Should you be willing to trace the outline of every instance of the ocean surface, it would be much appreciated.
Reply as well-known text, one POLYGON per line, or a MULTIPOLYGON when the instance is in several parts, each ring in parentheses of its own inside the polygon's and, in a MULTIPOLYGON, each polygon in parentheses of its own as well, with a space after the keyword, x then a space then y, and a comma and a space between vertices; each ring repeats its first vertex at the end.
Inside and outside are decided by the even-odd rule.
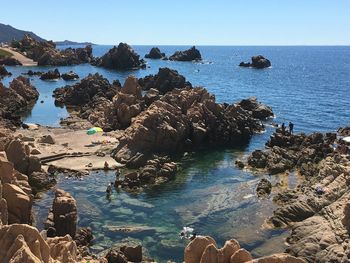
MULTIPOLYGON (((282 181, 282 188, 294 188, 299 179, 294 173, 279 176, 257 175, 234 167, 235 160, 245 158, 253 149, 262 148, 274 129, 268 125, 265 133, 255 135, 248 146, 242 148, 211 150, 190 154, 183 158, 180 171, 174 180, 164 184, 148 188, 144 192, 131 194, 121 190, 113 194, 110 200, 105 197, 106 184, 115 179, 113 173, 93 172, 82 180, 60 178, 57 186, 71 192, 78 201, 79 226, 90 226, 96 238, 92 247, 93 252, 99 252, 122 240, 141 242, 151 256, 161 262, 165 262, 170 259, 177 262, 183 262, 183 251, 187 241, 181 240, 178 235, 183 226, 192 226, 199 235, 212 235, 221 246, 226 239, 235 238, 246 248, 250 250, 257 256, 283 251, 285 247, 283 239, 289 232, 263 228, 264 219, 272 214, 275 207, 270 198, 258 200, 255 196, 255 187, 260 178, 267 177, 274 183, 282 181), (131 231, 122 231, 124 227, 131 231)), ((204 60, 200 63, 147 60, 148 66, 146 70, 126 71, 122 72, 95 67, 87 64, 69 67, 59 67, 61 74, 72 69, 82 78, 96 71, 112 81, 118 78, 122 84, 129 74, 139 77, 157 73, 159 67, 168 67, 177 70, 196 86, 203 86, 216 96, 218 102, 233 103, 250 96, 256 96, 258 100, 271 106, 276 116, 273 122, 279 123, 292 121, 295 125, 295 132, 336 131, 340 126, 350 125, 350 47, 287 47, 246 47, 230 46, 224 47, 198 46, 204 60), (271 61, 272 67, 261 70, 237 67, 241 61, 249 61, 251 56, 262 54, 271 61)), ((40 92, 40 98, 32 110, 24 116, 24 121, 59 127, 59 119, 68 116, 66 109, 55 107, 52 92, 55 88, 74 83, 61 80, 54 82, 45 82, 34 76, 33 82, 40 92)), ((49 191, 35 203, 37 224, 40 229, 52 202, 53 192, 49 191)), ((6 67, 16 76, 30 69, 37 71, 47 71, 50 67, 23 68, 19 67, 6 67)), ((170 56, 174 51, 187 49, 187 46, 160 46, 161 51, 170 56)), ((93 46, 94 55, 101 56, 112 46, 93 46)), ((150 50, 151 46, 134 46, 135 51, 143 57, 150 50)), ((6 85, 12 78, 5 78, 6 85)))

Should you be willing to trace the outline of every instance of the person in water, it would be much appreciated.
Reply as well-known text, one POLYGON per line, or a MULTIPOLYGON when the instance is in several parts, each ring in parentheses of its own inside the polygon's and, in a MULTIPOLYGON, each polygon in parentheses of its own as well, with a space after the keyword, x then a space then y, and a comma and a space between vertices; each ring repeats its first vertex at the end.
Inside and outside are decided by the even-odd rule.
POLYGON ((112 183, 108 184, 106 191, 107 195, 110 195, 112 192, 112 184, 110 184, 112 183))
POLYGON ((289 130, 290 134, 293 134, 294 124, 291 122, 289 122, 289 130))
POLYGON ((117 168, 115 173, 116 179, 117 180, 119 180, 120 175, 121 173, 120 174, 120 170, 121 169, 117 168))

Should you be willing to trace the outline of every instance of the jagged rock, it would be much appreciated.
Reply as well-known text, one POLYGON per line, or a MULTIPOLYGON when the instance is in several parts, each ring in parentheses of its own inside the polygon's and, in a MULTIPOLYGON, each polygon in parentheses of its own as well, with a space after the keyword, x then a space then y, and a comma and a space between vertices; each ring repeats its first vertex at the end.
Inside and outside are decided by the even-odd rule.
POLYGON ((127 263, 128 261, 124 254, 122 252, 115 249, 112 249, 107 253, 106 258, 108 261, 108 263, 127 263))
POLYGON ((194 46, 189 49, 185 51, 176 51, 173 55, 169 57, 169 60, 180 61, 197 61, 202 60, 201 54, 200 54, 199 50, 196 49, 195 46, 194 46))
POLYGON ((32 172, 28 177, 28 181, 33 190, 33 194, 35 194, 41 191, 48 189, 53 186, 56 182, 56 180, 54 179, 50 179, 47 173, 43 172, 32 172))
POLYGON ((250 63, 241 62, 239 65, 239 66, 244 67, 251 67, 259 69, 266 68, 271 66, 271 62, 267 59, 260 55, 256 56, 254 56, 251 58, 252 62, 250 63))
POLYGON ((141 262, 142 260, 142 246, 140 245, 138 245, 134 247, 132 246, 122 246, 120 249, 120 251, 124 254, 128 261, 135 262, 141 262))
POLYGON ((50 257, 50 249, 48 245, 39 233, 37 229, 33 227, 28 225, 16 224, 6 225, 0 227, 0 262, 12 262, 16 263, 29 262, 41 263, 42 262, 46 263, 50 263, 52 259, 50 257))
POLYGON ((93 239, 93 237, 92 230, 89 228, 79 228, 78 231, 77 231, 74 239, 78 247, 79 246, 86 246, 90 245, 93 239))
POLYGON ((156 47, 154 47, 150 50, 149 54, 147 54, 146 53, 145 58, 154 59, 166 59, 165 53, 160 52, 160 49, 156 47))
POLYGON ((68 48, 64 50, 60 50, 56 49, 56 45, 51 41, 38 41, 34 39, 29 35, 25 35, 21 41, 14 42, 13 47, 17 49, 22 52, 25 52, 27 56, 35 61, 37 61, 39 66, 49 66, 47 65, 56 66, 63 66, 80 64, 85 63, 90 63, 93 59, 92 53, 92 49, 91 45, 88 45, 84 48, 79 48, 75 49, 71 48, 68 48))
POLYGON ((260 180, 257 186, 256 192, 257 192, 258 197, 267 196, 271 193, 272 186, 271 182, 264 178, 260 180))
POLYGON ((350 240, 348 229, 348 201, 350 197, 349 185, 350 171, 350 164, 348 159, 340 157, 336 154, 333 156, 328 156, 318 164, 318 169, 311 172, 306 180, 301 183, 295 190, 288 190, 282 193, 278 197, 278 207, 274 215, 267 221, 277 227, 291 226, 292 231, 286 241, 291 245, 287 248, 287 252, 294 256, 302 257, 309 262, 348 262, 349 249, 347 245, 350 240))
POLYGON ((15 120, 18 113, 24 111, 30 107, 33 106, 34 102, 38 99, 39 95, 38 91, 30 83, 29 79, 22 76, 19 76, 10 83, 9 88, 7 88, 0 82, 0 117, 11 120, 15 120))
POLYGON ((68 233, 73 239, 76 233, 77 217, 77 211, 76 200, 68 193, 62 190, 57 189, 55 195, 53 203, 52 208, 54 227, 58 236, 64 236, 68 233))
POLYGON ((8 72, 6 68, 0 64, 0 78, 6 76, 10 76, 13 74, 9 72, 8 72))
POLYGON ((78 73, 77 75, 75 72, 71 71, 70 72, 62 74, 61 77, 64 78, 62 79, 67 81, 70 80, 75 80, 79 79, 78 73))
POLYGON ((28 70, 26 73, 22 73, 23 75, 34 76, 40 76, 44 73, 43 72, 37 71, 28 70))
POLYGON ((117 48, 115 45, 112 49, 111 49, 103 56, 100 59, 96 64, 99 66, 112 69, 122 70, 126 70, 144 68, 145 64, 143 60, 142 59, 140 60, 139 56, 128 44, 124 43, 120 43, 117 48))
POLYGON ((54 69, 56 70, 50 70, 47 72, 42 74, 40 77, 41 80, 55 80, 60 78, 61 77, 60 73, 58 69, 54 69))
POLYGON ((97 73, 93 75, 89 74, 88 76, 72 86, 67 86, 60 88, 54 90, 55 104, 61 105, 63 104, 73 106, 79 106, 84 105, 90 102, 96 97, 102 97, 106 98, 110 100, 116 95, 117 89, 109 83, 109 81, 100 74, 97 73))
POLYGON ((253 117, 260 119, 265 119, 271 117, 273 117, 273 112, 271 108, 271 107, 265 105, 258 102, 256 98, 257 97, 251 97, 247 99, 244 99, 238 104, 244 109, 252 112, 253 117))
POLYGON ((117 148, 113 151, 113 155, 117 160, 130 166, 136 167, 141 155, 144 161, 150 159, 150 155, 159 153, 168 155, 184 151, 185 149, 213 144, 218 145, 233 145, 239 143, 247 142, 255 131, 261 131, 263 127, 259 121, 251 116, 251 112, 245 110, 237 105, 217 104, 214 97, 202 88, 188 88, 178 89, 168 92, 157 101, 153 102, 147 109, 135 117, 131 124, 125 131, 117 148))
POLYGON ((346 127, 343 127, 338 129, 338 133, 343 136, 350 136, 350 126, 346 127))
POLYGON ((65 263, 69 263, 78 262, 77 253, 77 246, 75 242, 73 241, 71 236, 67 235, 60 237, 47 238, 47 243, 50 249, 50 254, 51 258, 58 261, 59 262, 65 263))
POLYGON ((160 94, 165 94, 165 93, 174 89, 181 89, 187 87, 192 87, 191 83, 187 81, 186 81, 185 77, 181 75, 175 70, 174 70, 167 68, 160 68, 157 74, 155 75, 150 75, 139 79, 139 83, 143 90, 147 90, 154 89, 158 90, 160 94))
POLYGON ((258 168, 266 168, 270 174, 280 173, 294 168, 295 167, 302 167, 307 164, 312 163, 317 163, 329 154, 333 152, 331 145, 333 144, 336 138, 335 134, 329 133, 324 135, 320 133, 314 133, 307 136, 304 134, 291 135, 290 133, 277 130, 270 138, 270 139, 267 143, 268 149, 264 151, 260 150, 255 150, 248 158, 248 164, 253 167, 258 168))

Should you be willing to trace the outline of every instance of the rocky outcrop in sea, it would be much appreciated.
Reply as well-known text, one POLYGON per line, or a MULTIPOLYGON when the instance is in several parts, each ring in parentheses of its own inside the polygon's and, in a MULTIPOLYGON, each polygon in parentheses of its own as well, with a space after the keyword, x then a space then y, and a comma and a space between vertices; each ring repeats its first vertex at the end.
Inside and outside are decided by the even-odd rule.
POLYGON ((246 62, 242 62, 238 65, 241 67, 250 67, 259 69, 266 68, 271 66, 271 64, 270 60, 267 59, 261 55, 257 55, 259 56, 253 56, 251 59, 252 62, 250 63, 251 62, 244 63, 246 62))
POLYGON ((92 48, 90 44, 84 48, 69 48, 62 50, 56 49, 56 44, 52 41, 38 41, 34 39, 29 35, 25 35, 21 41, 14 41, 12 44, 13 48, 15 48, 20 52, 25 53, 27 56, 35 61, 37 61, 39 66, 60 66, 75 65, 85 63, 90 63, 93 59, 92 52, 92 48))
POLYGON ((60 78, 61 76, 61 75, 58 69, 57 68, 54 70, 50 70, 47 72, 41 74, 40 79, 43 80, 56 80, 60 78))
POLYGON ((178 61, 198 61, 202 60, 202 57, 198 49, 194 46, 189 49, 184 51, 176 51, 173 55, 169 57, 169 60, 178 61))
POLYGON ((13 79, 8 88, 6 87, 0 82, 0 120, 4 125, 4 127, 9 127, 14 125, 19 126, 21 122, 20 118, 18 114, 24 111, 33 106, 34 102, 39 98, 39 94, 35 87, 31 85, 29 79, 22 76, 20 76, 14 79, 13 79))
POLYGON ((140 57, 132 48, 132 47, 125 43, 120 43, 117 47, 115 46, 111 49, 104 55, 101 58, 97 59, 94 65, 103 67, 111 69, 122 70, 132 70, 136 69, 145 68, 146 66, 145 62, 140 57))
POLYGON ((164 52, 163 54, 158 47, 153 47, 148 54, 145 55, 145 58, 154 59, 161 59, 166 60, 167 58, 164 52))
POLYGON ((186 78, 182 75, 178 73, 178 71, 167 68, 159 68, 159 70, 157 74, 153 75, 149 75, 143 78, 140 78, 138 81, 143 90, 149 91, 150 89, 154 89, 158 91, 162 95, 169 91, 173 90, 174 89, 180 89, 186 87, 192 87, 192 84, 190 82, 186 81, 186 78))

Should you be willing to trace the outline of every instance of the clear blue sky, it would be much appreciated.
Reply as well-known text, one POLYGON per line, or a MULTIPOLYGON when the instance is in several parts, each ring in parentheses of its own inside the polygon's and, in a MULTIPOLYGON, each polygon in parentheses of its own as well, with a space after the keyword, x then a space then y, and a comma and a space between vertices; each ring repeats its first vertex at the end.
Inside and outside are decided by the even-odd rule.
POLYGON ((46 39, 60 40, 89 41, 100 44, 115 44, 122 41, 133 45, 138 44, 232 45, 350 45, 350 0, 175 0, 62 0, 58 1, 48 0, 2 0, 1 9, 0 23, 9 24, 17 28, 32 31, 46 39))

